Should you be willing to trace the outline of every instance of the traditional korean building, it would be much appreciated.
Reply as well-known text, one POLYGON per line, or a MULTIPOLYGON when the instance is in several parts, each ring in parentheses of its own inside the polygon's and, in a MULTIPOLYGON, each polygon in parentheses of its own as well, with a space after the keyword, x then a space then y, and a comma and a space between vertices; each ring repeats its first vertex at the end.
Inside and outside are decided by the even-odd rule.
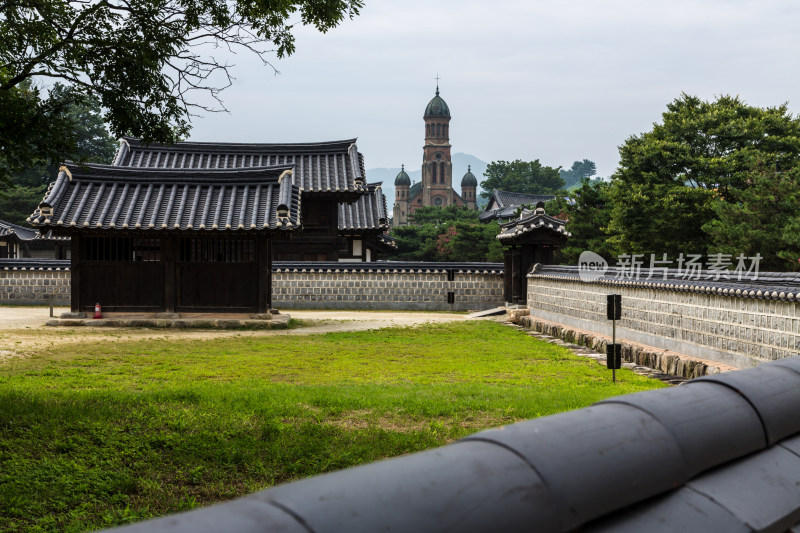
POLYGON ((541 202, 548 202, 556 197, 552 195, 536 195, 503 191, 497 189, 493 189, 492 196, 484 210, 480 214, 478 219, 482 222, 489 222, 496 219, 502 223, 517 218, 517 210, 523 206, 534 206, 541 202))
POLYGON ((565 228, 566 221, 545 214, 544 202, 539 202, 533 210, 523 209, 518 218, 500 225, 501 231, 497 237, 503 246, 504 258, 504 300, 516 304, 525 304, 527 300, 527 275, 535 264, 552 264, 554 250, 565 243, 571 235, 565 228))
POLYGON ((369 262, 374 260, 379 254, 392 252, 397 246, 394 240, 385 233, 389 227, 386 206, 386 200, 381 188, 382 183, 373 183, 367 185, 367 191, 357 201, 350 203, 343 202, 339 204, 338 225, 338 261, 345 262, 369 262))
POLYGON ((269 161, 273 166, 246 168, 148 168, 99 165, 64 165, 29 221, 42 232, 71 238, 71 307, 73 312, 88 311, 99 301, 106 311, 191 312, 240 312, 263 313, 271 307, 271 247, 276 239, 300 226, 300 188, 295 181, 294 166, 269 161))
POLYGON ((298 231, 287 233, 275 242, 274 259, 280 261, 367 261, 375 259, 377 254, 396 247, 393 240, 384 233, 388 230, 386 202, 379 183, 370 187, 366 182, 363 155, 357 150, 356 138, 340 141, 309 143, 276 143, 272 144, 181 142, 174 145, 144 144, 138 139, 125 137, 112 165, 127 168, 199 169, 231 169, 273 165, 285 165, 292 168, 294 180, 301 193, 302 201, 301 226, 298 231))
POLYGON ((41 259, 69 259, 70 249, 70 242, 68 237, 56 237, 49 233, 42 234, 32 228, 23 226, 0 220, 0 259, 20 259, 24 258, 41 259))

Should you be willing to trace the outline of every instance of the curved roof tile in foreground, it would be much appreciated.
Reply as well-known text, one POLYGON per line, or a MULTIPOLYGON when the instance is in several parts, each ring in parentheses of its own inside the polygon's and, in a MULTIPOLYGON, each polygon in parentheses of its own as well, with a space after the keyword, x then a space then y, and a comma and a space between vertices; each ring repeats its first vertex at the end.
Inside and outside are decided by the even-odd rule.
POLYGON ((237 143, 179 142, 173 145, 145 144, 139 139, 127 137, 120 140, 120 147, 114 159, 113 166, 140 168, 193 169, 212 170, 272 166, 294 166, 294 181, 305 193, 337 193, 344 198, 355 199, 354 195, 363 193, 366 186, 363 156, 358 152, 355 139, 327 142, 305 143, 237 143))
POLYGON ((313 532, 358 531, 432 532, 532 531, 554 533, 574 531, 605 532, 795 532, 800 519, 800 359, 795 357, 688 382, 678 387, 648 391, 605 400, 590 407, 481 432, 444 447, 285 484, 222 504, 121 528, 125 532, 226 531, 231 533, 284 531, 313 532))
POLYGON ((299 224, 300 197, 298 187, 293 184, 292 167, 285 166, 227 170, 165 169, 133 169, 102 165, 67 165, 62 167, 55 182, 51 183, 43 200, 28 221, 42 231, 54 230, 59 233, 79 228, 114 230, 254 230, 292 229, 299 224))

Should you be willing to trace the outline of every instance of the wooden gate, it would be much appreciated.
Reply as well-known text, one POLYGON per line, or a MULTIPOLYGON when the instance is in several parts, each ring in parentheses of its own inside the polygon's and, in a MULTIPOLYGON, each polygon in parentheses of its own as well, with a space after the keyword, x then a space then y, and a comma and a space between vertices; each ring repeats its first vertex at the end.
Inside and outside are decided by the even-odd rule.
MULTIPOLYGON (((164 310, 164 263, 162 259, 162 239, 127 237, 115 237, 95 236, 79 238, 73 236, 73 254, 82 259, 78 264, 74 263, 72 269, 79 268, 77 283, 73 282, 72 290, 77 292, 79 309, 83 311, 90 311, 96 303, 100 303, 105 311, 140 311, 144 312, 164 310), (80 238, 80 246, 76 241, 80 238)), ((73 280, 77 280, 74 273, 73 280)))
POLYGON ((175 281, 176 289, 176 312, 256 312, 258 308, 259 288, 258 249, 255 238, 234 236, 210 237, 179 237, 176 261, 175 281))

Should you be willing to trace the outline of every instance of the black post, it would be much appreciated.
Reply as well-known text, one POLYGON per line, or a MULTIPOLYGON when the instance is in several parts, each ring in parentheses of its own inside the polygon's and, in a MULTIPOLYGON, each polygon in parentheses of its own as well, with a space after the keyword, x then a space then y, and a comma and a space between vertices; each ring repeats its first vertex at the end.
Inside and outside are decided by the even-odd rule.
POLYGON ((615 370, 621 367, 621 351, 620 347, 616 342, 616 320, 621 319, 621 295, 615 294, 607 295, 607 318, 612 321, 612 344, 607 347, 607 369, 609 366, 612 370, 612 379, 615 384, 615 370))

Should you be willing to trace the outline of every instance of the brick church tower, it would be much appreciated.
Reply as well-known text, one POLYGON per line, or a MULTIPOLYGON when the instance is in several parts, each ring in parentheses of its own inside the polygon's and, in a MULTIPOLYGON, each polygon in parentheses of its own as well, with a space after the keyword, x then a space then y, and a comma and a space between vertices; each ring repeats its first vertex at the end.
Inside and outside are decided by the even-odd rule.
POLYGON ((423 149, 422 182, 411 185, 408 175, 402 169, 395 181, 396 198, 394 207, 393 226, 408 225, 410 216, 418 208, 432 206, 447 206, 454 205, 475 208, 475 192, 477 182, 470 172, 471 180, 466 178, 466 190, 462 179, 462 189, 472 196, 472 202, 462 197, 452 188, 452 177, 451 146, 449 140, 449 126, 451 118, 449 107, 439 93, 438 83, 435 96, 427 105, 423 116, 425 127, 425 143, 423 149))
POLYGON ((424 112, 425 132, 425 144, 423 148, 422 179, 422 204, 426 206, 448 206, 454 203, 454 192, 452 188, 452 177, 451 146, 449 142, 449 125, 451 118, 450 111, 446 103, 439 95, 438 83, 435 96, 428 104, 424 112))

